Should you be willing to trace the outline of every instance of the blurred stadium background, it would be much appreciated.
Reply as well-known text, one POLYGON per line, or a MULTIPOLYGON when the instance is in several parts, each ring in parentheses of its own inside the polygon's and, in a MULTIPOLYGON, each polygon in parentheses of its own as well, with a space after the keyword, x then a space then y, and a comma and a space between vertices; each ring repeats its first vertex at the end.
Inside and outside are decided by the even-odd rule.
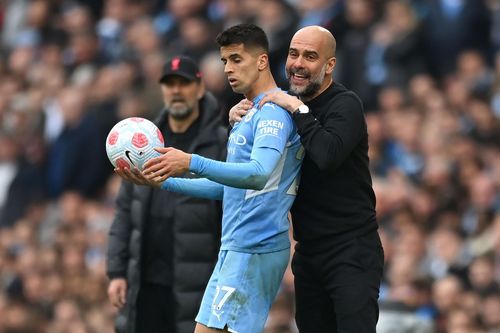
MULTIPOLYGON (((318 24, 331 30, 338 41, 336 79, 357 92, 365 103, 369 128, 371 168, 377 199, 377 214, 386 255, 385 276, 381 290, 379 332, 411 332, 492 333, 500 330, 500 0, 74 0, 0 0, 0 333, 112 333, 114 311, 107 300, 104 262, 107 233, 114 211, 114 200, 121 180, 114 176, 104 151, 104 137, 117 121, 130 116, 154 117, 163 105, 157 81, 166 57, 179 53, 190 55, 200 62, 207 88, 217 96, 221 105, 221 117, 227 121, 227 111, 241 98, 229 90, 213 37, 223 29, 240 22, 253 22, 261 26, 269 36, 271 48, 270 60, 280 87, 287 88, 283 67, 292 34, 303 25, 318 24)), ((266 326, 266 333, 296 333, 293 321, 293 278, 288 271, 266 326)))

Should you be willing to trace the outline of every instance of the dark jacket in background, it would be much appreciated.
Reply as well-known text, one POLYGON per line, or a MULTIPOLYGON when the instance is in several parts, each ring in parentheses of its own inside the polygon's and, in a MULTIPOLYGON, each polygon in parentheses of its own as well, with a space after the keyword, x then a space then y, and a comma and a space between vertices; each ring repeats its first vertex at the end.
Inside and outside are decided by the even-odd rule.
MULTIPOLYGON (((109 278, 126 277, 128 285, 127 303, 115 320, 118 332, 135 332, 136 305, 137 297, 141 283, 141 279, 146 278, 151 282, 171 286, 176 300, 176 333, 192 333, 195 325, 194 319, 197 313, 205 287, 217 259, 220 240, 221 206, 219 202, 189 197, 178 194, 123 182, 117 200, 117 213, 110 229, 107 260, 107 271, 109 278), (143 262, 146 250, 154 251, 155 247, 160 255, 170 255, 162 265, 159 261, 148 264, 149 270, 153 267, 158 270, 155 276, 145 272, 143 262), (158 205, 159 200, 153 200, 154 191, 162 191, 154 196, 160 195, 165 205, 158 205), (145 235, 164 235, 168 237, 156 237, 147 240, 145 235), (153 211, 161 214, 164 218, 152 217, 153 211)), ((199 122, 199 133, 186 151, 217 160, 225 160, 227 134, 227 130, 220 125, 219 110, 215 98, 208 93, 202 100, 199 122)), ((167 112, 163 111, 156 123, 159 128, 167 122, 167 112)), ((155 258, 149 254, 149 259, 155 258)))
POLYGON ((420 5, 423 15, 423 27, 425 47, 422 51, 426 57, 426 62, 430 67, 431 74, 441 78, 452 73, 456 66, 457 56, 462 52, 469 49, 478 50, 486 56, 489 50, 491 21, 489 13, 484 0, 464 0, 462 6, 458 9, 456 13, 448 13, 444 10, 442 1, 438 0, 425 0, 420 5))

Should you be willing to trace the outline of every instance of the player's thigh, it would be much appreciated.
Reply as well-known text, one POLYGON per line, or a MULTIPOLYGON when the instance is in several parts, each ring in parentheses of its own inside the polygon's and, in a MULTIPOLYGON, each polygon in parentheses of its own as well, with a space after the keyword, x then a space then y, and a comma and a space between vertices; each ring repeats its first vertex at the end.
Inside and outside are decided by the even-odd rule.
POLYGON ((256 254, 227 251, 222 259, 220 258, 215 271, 207 286, 200 310, 196 319, 197 322, 207 327, 221 330, 227 327, 229 332, 261 332, 264 326, 271 305, 279 288, 289 257, 289 249, 272 253, 256 254))
POLYGON ((294 275, 296 310, 295 316, 297 325, 301 333, 313 333, 318 332, 331 333, 335 333, 335 312, 332 300, 323 286, 318 275, 319 273, 311 258, 305 257, 295 252, 292 262, 292 268, 294 275))

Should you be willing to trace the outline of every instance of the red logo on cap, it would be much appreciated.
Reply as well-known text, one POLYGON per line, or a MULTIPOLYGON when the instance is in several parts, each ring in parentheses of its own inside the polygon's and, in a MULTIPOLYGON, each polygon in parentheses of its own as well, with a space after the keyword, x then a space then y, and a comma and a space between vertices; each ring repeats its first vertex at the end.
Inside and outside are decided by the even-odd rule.
POLYGON ((174 58, 171 62, 171 68, 174 72, 175 71, 179 70, 179 68, 181 60, 178 58, 174 58))

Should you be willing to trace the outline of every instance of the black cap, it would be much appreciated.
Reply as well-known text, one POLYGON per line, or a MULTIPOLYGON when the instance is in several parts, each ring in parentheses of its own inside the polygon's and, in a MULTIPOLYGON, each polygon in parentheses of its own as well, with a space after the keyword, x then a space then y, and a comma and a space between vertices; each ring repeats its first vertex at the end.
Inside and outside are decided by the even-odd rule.
POLYGON ((162 76, 160 78, 159 82, 162 83, 170 76, 175 75, 183 77, 189 80, 199 80, 201 77, 201 73, 195 61, 189 57, 185 56, 175 56, 166 62, 163 68, 162 76))

